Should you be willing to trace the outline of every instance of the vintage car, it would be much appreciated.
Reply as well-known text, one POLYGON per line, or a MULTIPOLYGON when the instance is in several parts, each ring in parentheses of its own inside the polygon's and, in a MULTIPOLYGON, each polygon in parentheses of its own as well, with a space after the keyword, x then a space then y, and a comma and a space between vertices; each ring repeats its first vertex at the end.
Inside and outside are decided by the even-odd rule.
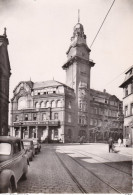
POLYGON ((18 182, 20 178, 26 179, 27 177, 29 161, 28 162, 27 156, 25 152, 25 150, 23 146, 23 143, 20 138, 13 137, 7 136, 0 136, 0 193, 12 193, 17 191, 17 182, 18 182))
POLYGON ((24 139, 22 140, 24 147, 25 151, 26 149, 26 153, 27 155, 29 160, 32 161, 35 154, 35 150, 33 142, 33 140, 29 139, 24 139))
POLYGON ((41 150, 41 144, 40 144, 38 139, 36 138, 34 138, 33 141, 34 146, 35 150, 35 154, 38 154, 41 150))

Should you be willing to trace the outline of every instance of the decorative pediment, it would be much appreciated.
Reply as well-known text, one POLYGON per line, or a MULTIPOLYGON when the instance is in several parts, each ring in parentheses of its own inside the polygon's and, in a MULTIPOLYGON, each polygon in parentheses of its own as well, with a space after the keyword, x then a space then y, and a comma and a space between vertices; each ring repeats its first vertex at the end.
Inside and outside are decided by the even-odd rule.
POLYGON ((31 93, 31 89, 27 83, 25 82, 20 82, 16 87, 14 90, 14 95, 24 96, 30 93, 31 93))

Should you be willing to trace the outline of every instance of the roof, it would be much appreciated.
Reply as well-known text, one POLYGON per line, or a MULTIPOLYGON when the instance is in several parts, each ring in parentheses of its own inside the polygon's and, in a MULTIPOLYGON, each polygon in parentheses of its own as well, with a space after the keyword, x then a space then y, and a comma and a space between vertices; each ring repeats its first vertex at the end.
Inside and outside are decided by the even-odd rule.
POLYGON ((120 101, 115 95, 110 94, 105 91, 101 91, 93 89, 90 89, 90 95, 96 97, 100 97, 104 98, 102 97, 109 99, 109 100, 113 100, 120 101))
POLYGON ((0 136, 0 141, 15 142, 13 141, 20 140, 20 138, 11 136, 0 136))
POLYGON ((128 68, 128 70, 124 73, 127 74, 132 68, 133 70, 133 64, 132 66, 128 68))
POLYGON ((131 80, 132 82, 133 76, 133 75, 131 75, 118 87, 122 88, 126 86, 126 85, 130 83, 131 80))
POLYGON ((70 88, 70 87, 60 82, 53 80, 47 80, 49 81, 39 82, 34 83, 33 88, 34 89, 42 88, 49 87, 53 87, 62 86, 62 85, 70 88))

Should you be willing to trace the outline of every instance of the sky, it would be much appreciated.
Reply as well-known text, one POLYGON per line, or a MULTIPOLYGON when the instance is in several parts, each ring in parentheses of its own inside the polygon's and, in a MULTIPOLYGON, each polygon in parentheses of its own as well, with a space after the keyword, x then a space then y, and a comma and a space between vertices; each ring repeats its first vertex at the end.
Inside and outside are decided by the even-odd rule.
MULTIPOLYGON (((20 81, 27 81, 31 79, 34 82, 44 81, 53 79, 65 83, 66 79, 66 75, 65 70, 62 69, 62 65, 67 61, 66 51, 68 50, 73 32, 73 28, 78 21, 78 8, 80 11, 80 22, 84 27, 84 33, 86 34, 88 47, 90 46, 99 28, 113 1, 114 0, 9 0, 0 0, 0 34, 2 35, 6 26, 7 30, 7 34, 9 41, 8 49, 12 75, 10 78, 10 100, 13 96, 13 90, 20 81)), ((105 89, 109 93, 116 96, 122 100, 123 94, 123 90, 119 86, 124 80, 125 72, 133 63, 133 0, 116 0, 102 28, 91 49, 90 58, 95 62, 95 66, 91 70, 91 88, 102 91, 105 89)))

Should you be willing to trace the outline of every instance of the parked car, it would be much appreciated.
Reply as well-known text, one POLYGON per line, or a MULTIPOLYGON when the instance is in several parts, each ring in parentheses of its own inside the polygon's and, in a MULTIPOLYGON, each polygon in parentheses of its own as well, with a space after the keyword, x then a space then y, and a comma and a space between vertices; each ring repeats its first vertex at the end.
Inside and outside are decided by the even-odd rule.
POLYGON ((17 183, 22 176, 25 180, 27 177, 29 161, 28 162, 27 156, 25 152, 25 150, 23 146, 23 143, 20 138, 13 137, 7 136, 0 136, 0 193, 11 193, 16 192, 17 188, 17 183))
POLYGON ((24 148, 26 151, 26 153, 28 157, 28 159, 32 161, 35 154, 35 150, 33 142, 33 140, 28 139, 24 139, 22 140, 23 142, 24 148))
POLYGON ((34 146, 35 150, 35 154, 38 154, 41 150, 41 144, 40 144, 38 139, 36 138, 34 138, 33 141, 34 146))

